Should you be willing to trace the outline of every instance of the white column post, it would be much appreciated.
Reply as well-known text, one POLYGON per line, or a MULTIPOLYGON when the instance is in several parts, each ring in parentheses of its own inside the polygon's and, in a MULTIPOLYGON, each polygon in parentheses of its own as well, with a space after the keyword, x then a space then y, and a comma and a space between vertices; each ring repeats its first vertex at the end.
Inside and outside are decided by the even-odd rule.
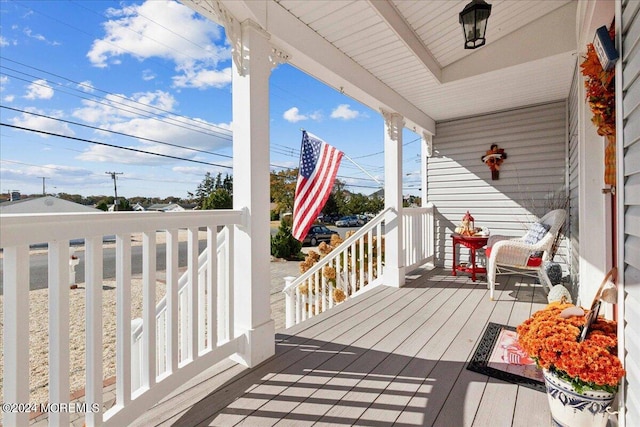
POLYGON ((426 207, 428 203, 428 196, 427 187, 428 183, 427 179, 428 165, 428 159, 432 156, 433 152, 432 139, 432 135, 423 131, 421 141, 421 206, 426 207))
POLYGON ((402 183, 402 132, 404 124, 404 119, 400 114, 381 110, 385 124, 384 141, 385 161, 384 165, 385 171, 385 183, 384 188, 385 208, 394 208, 385 218, 385 257, 384 284, 391 286, 400 287, 404 285, 405 277, 402 219, 402 206, 403 202, 402 183))
POLYGON ((268 34, 253 22, 247 20, 242 23, 239 33, 240 43, 235 45, 233 68, 233 139, 234 209, 245 209, 244 225, 236 227, 234 250, 234 294, 235 336, 245 335, 242 347, 234 359, 250 367, 255 365, 275 354, 275 330, 270 310, 270 232, 269 209, 270 204, 269 153, 269 78, 271 70, 271 47, 268 34))

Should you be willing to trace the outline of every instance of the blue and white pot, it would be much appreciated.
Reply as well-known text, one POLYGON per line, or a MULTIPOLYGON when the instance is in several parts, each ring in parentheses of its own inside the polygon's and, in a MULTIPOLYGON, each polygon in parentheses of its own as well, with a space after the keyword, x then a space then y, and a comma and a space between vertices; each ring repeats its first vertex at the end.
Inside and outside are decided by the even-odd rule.
POLYGON ((571 384, 559 378, 548 370, 544 369, 543 371, 551 413, 553 420, 553 426, 560 427, 606 427, 609 416, 608 408, 610 407, 616 394, 603 391, 595 391, 589 390, 582 393, 577 393, 573 388, 571 384))

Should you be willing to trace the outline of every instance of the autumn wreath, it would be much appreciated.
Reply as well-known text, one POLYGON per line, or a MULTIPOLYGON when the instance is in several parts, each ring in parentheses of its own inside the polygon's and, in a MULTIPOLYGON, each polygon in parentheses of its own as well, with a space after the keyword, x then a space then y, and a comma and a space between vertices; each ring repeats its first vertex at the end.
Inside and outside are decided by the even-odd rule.
MULTIPOLYGON (((585 77, 586 99, 593 114, 592 121, 596 127, 599 135, 606 137, 607 143, 605 150, 605 174, 604 178, 605 184, 615 185, 616 181, 615 160, 616 156, 615 149, 616 117, 615 84, 615 67, 608 70, 603 69, 593 44, 589 43, 587 47, 587 51, 581 66, 582 73, 585 77)), ((608 31, 612 41, 615 37, 615 29, 612 24, 608 31)))
POLYGON ((619 383, 625 372, 617 355, 617 323, 600 317, 593 322, 584 341, 579 342, 579 338, 586 319, 585 314, 566 318, 560 315, 566 308, 575 307, 571 304, 553 303, 538 312, 517 327, 518 341, 523 350, 542 368, 549 370, 565 381, 570 382, 578 394, 585 390, 600 390, 615 393, 619 383))

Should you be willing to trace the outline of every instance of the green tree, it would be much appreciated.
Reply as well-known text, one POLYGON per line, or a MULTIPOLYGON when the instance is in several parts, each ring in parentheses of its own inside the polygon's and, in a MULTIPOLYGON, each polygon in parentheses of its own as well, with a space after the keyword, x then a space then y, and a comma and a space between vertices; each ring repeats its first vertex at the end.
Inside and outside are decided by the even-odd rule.
POLYGON ((276 212, 292 212, 294 203, 294 199, 298 173, 298 168, 295 169, 290 169, 277 172, 272 172, 270 176, 270 196, 272 202, 276 203, 276 212))
POLYGON ((204 200, 203 204, 202 209, 206 210, 217 209, 232 209, 233 205, 233 201, 232 196, 229 191, 224 188, 217 188, 204 200))
POLYGON ((368 207, 370 203, 369 197, 362 194, 351 194, 351 195, 346 203, 345 209, 345 213, 353 215, 354 214, 361 214, 368 211, 368 207))
POLYGON ((346 185, 342 180, 336 179, 334 183, 334 187, 332 193, 335 203, 337 207, 337 213, 341 215, 347 214, 347 206, 348 200, 350 193, 345 189, 346 185))
POLYGON ((214 179, 208 171, 203 180, 198 186, 195 193, 188 192, 189 197, 193 199, 199 209, 213 209, 232 208, 233 184, 232 178, 227 174, 223 180, 222 175, 223 174, 219 173, 214 179))
POLYGON ((377 214, 383 210, 384 208, 384 200, 380 197, 376 195, 372 196, 370 196, 369 199, 367 208, 366 212, 377 214))
POLYGON ((106 212, 107 210, 108 212, 108 204, 106 200, 104 199, 97 203, 96 208, 106 212))
POLYGON ((204 200, 213 192, 214 188, 214 181, 211 176, 210 172, 207 172, 202 182, 198 186, 195 193, 188 192, 189 197, 194 198, 195 201, 198 207, 201 209, 203 208, 204 200))
POLYGON ((277 258, 290 259, 302 259, 301 251, 302 243, 293 237, 291 233, 291 226, 289 222, 282 220, 278 231, 276 235, 271 237, 271 255, 277 258))
POLYGON ((119 198, 118 201, 118 211, 133 211, 132 205, 131 204, 128 199, 124 198, 119 198))

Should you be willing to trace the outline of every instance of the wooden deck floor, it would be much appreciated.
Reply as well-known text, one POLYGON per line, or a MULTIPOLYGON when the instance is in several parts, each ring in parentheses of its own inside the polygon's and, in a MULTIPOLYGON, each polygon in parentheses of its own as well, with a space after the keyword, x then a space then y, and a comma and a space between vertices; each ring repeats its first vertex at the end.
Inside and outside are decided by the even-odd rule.
POLYGON ((528 278, 515 275, 501 277, 502 285, 497 288, 496 301, 490 301, 484 279, 473 282, 466 276, 452 277, 447 269, 416 270, 408 278, 406 286, 400 289, 381 286, 341 305, 331 311, 277 334, 276 339, 276 355, 254 369, 247 369, 230 362, 223 362, 181 388, 138 420, 136 425, 221 426, 248 425, 254 426, 355 425, 380 426, 544 426, 550 423, 546 394, 504 382, 467 370, 466 365, 489 321, 515 326, 546 303, 546 297, 541 287, 528 278))

